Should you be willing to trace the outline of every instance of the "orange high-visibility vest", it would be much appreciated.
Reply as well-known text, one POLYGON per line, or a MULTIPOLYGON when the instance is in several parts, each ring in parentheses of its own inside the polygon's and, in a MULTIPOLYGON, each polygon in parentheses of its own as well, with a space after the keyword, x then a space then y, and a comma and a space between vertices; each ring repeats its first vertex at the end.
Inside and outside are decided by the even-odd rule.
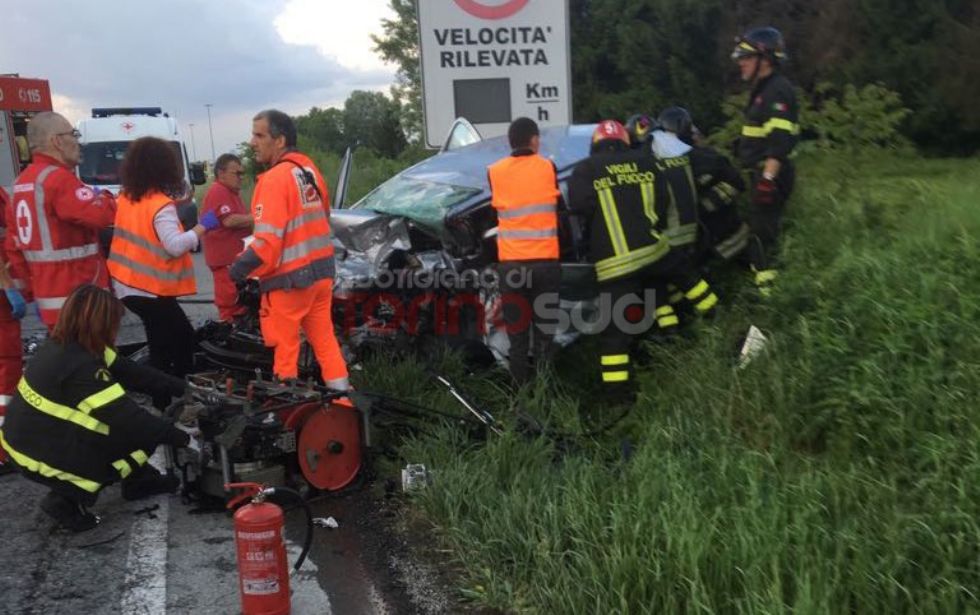
POLYGON ((111 276, 123 284, 160 296, 180 296, 194 294, 196 289, 192 258, 189 252, 177 257, 171 256, 165 249, 157 235, 154 225, 154 216, 165 206, 174 202, 172 198, 160 192, 153 192, 134 202, 122 193, 117 200, 118 204, 108 266, 111 276))
POLYGON ((288 152, 273 167, 261 175, 252 196, 252 211, 255 218, 255 239, 250 248, 262 260, 262 264, 252 273, 259 277, 259 289, 263 292, 280 289, 308 288, 318 281, 334 276, 333 244, 330 229, 330 197, 327 191, 327 183, 311 159, 298 152, 288 152))
POLYGON ((559 259, 559 245, 557 223, 557 205, 559 193, 554 164, 537 154, 518 156, 510 156, 491 165, 488 170, 492 193, 492 205, 497 210, 498 224, 497 244, 499 261, 559 259))

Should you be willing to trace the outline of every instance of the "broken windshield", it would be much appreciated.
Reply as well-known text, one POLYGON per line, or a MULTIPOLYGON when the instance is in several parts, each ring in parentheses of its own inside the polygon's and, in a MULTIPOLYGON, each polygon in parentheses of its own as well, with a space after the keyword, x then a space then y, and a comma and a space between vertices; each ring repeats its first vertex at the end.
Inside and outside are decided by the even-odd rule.
POLYGON ((479 188, 440 183, 417 178, 402 174, 392 178, 371 192, 358 202, 354 207, 367 209, 380 213, 404 217, 437 231, 442 229, 446 210, 482 192, 479 188))

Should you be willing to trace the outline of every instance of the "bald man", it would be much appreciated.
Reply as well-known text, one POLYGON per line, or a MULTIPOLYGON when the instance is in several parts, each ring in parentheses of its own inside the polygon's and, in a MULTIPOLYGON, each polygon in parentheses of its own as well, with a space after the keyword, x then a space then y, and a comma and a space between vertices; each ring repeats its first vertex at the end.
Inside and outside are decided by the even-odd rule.
POLYGON ((115 200, 108 191, 97 194, 76 177, 74 170, 80 159, 79 134, 62 115, 45 111, 33 117, 30 122, 27 135, 33 162, 17 177, 12 194, 12 220, 7 220, 8 230, 5 247, 7 251, 19 252, 28 265, 29 283, 43 322, 52 330, 65 300, 72 290, 86 282, 108 289, 109 281, 105 260, 99 249, 99 231, 113 224, 116 208, 115 200))

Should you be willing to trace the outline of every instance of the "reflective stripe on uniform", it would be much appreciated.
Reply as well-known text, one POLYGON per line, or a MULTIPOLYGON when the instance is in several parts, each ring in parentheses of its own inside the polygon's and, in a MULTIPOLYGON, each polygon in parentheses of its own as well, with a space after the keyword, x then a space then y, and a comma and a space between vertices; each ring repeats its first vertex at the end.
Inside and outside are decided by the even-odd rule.
POLYGON ((346 391, 350 388, 349 383, 349 378, 341 378, 333 379, 325 381, 325 386, 330 389, 341 391, 346 391))
POLYGON ((645 181, 640 183, 640 187, 644 211, 651 224, 651 228, 654 228, 659 219, 656 213, 656 197, 653 183, 645 181))
POLYGON ((80 246, 60 249, 21 250, 26 261, 33 263, 38 263, 61 262, 75 260, 89 257, 97 254, 99 249, 98 244, 93 243, 80 246))
POLYGON ((629 355, 625 354, 618 355, 601 355, 601 365, 606 366, 612 366, 628 364, 629 362, 629 355))
POLYGON ((266 223, 256 223, 254 230, 254 234, 262 233, 266 233, 274 235, 279 238, 283 238, 285 231, 282 229, 273 225, 266 223))
POLYGON ((130 454, 127 458, 114 461, 111 465, 119 472, 121 478, 125 478, 131 474, 135 468, 142 466, 148 461, 148 456, 142 450, 138 450, 130 454))
POLYGON ((319 221, 321 219, 326 219, 326 214, 322 208, 318 208, 303 214, 288 221, 285 228, 285 232, 290 232, 308 223, 319 221))
POLYGON ((624 382, 629 380, 629 371, 612 371, 610 372, 602 372, 602 382, 624 382))
POLYGON ((168 281, 180 281, 185 279, 194 277, 194 273, 193 269, 187 269, 174 273, 160 271, 150 266, 139 263, 131 259, 116 252, 110 252, 109 261, 113 261, 134 271, 159 280, 168 281))
POLYGON ((715 245, 715 249, 720 256, 726 259, 730 259, 745 248, 751 234, 750 229, 747 224, 743 223, 736 232, 729 237, 715 245))
POLYGON ((102 486, 98 483, 58 469, 30 457, 12 448, 5 438, 0 430, 0 444, 16 463, 25 469, 43 477, 67 481, 86 492, 97 493, 102 486))
POLYGON ((505 239, 539 239, 557 237, 557 229, 553 228, 544 230, 499 230, 498 226, 498 237, 505 239))
POLYGON ((283 250, 280 265, 284 265, 308 256, 314 250, 329 247, 332 245, 329 237, 325 236, 314 236, 298 244, 288 247, 283 250))
POLYGON ((109 435, 109 426, 90 416, 84 411, 59 404, 48 399, 38 393, 27 383, 26 378, 22 377, 17 386, 17 390, 26 403, 37 410, 55 418, 67 421, 94 432, 104 435, 109 435))
POLYGON ((84 412, 89 413, 118 399, 125 396, 125 391, 119 383, 116 383, 86 398, 79 402, 78 408, 84 412))
POLYGON ((670 245, 665 241, 658 241, 657 243, 623 254, 599 260, 595 265, 596 276, 598 281, 602 281, 623 276, 636 271, 659 260, 670 251, 670 245))
POLYGON ((772 118, 760 126, 742 126, 742 136, 759 138, 768 136, 774 130, 783 130, 788 132, 793 135, 797 135, 801 132, 799 125, 784 118, 772 118))
POLYGON ((597 194, 607 230, 610 236, 612 246, 615 255, 620 256, 628 253, 628 246, 618 213, 615 200, 609 187, 597 190, 597 194))
POLYGON ((53 244, 44 205, 45 197, 43 184, 47 177, 58 168, 54 166, 48 166, 40 171, 35 180, 34 188, 35 196, 34 201, 36 212, 38 230, 41 241, 41 251, 49 251, 53 250, 53 244))
POLYGON ((67 297, 45 297, 47 298, 36 297, 35 301, 39 309, 46 310, 60 310, 67 299, 67 297))
POLYGON ((117 357, 117 352, 111 348, 106 347, 104 351, 104 358, 106 365, 110 367, 115 361, 117 357))
POLYGON ((120 238, 135 244, 147 250, 156 256, 166 260, 176 258, 168 252, 160 245, 156 245, 137 235, 122 228, 114 228, 113 236, 120 238))
POLYGON ((664 328, 679 325, 679 320, 672 306, 670 305, 665 305, 656 308, 655 313, 657 323, 659 327, 664 328))
MULTIPOLYGON (((0 406, 5 406, 9 405, 13 398, 11 395, 0 395, 0 406)), ((0 416, 0 421, 2 421, 2 416, 0 416)))
POLYGON ((505 219, 513 219, 538 214, 551 214, 556 213, 557 209, 556 204, 547 203, 542 204, 530 204, 497 211, 498 218, 505 219))

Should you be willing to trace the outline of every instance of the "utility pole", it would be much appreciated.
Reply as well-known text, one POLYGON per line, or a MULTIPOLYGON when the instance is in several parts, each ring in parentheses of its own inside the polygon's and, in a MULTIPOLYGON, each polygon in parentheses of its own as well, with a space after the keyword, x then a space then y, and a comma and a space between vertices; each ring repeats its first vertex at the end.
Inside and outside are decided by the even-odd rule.
POLYGON ((194 123, 189 123, 190 134, 192 145, 192 150, 193 160, 197 162, 196 148, 194 134, 194 123))
POLYGON ((210 139, 212 157, 211 160, 212 164, 216 160, 213 136, 212 120, 211 111, 212 103, 208 103, 204 105, 207 109, 210 139))

